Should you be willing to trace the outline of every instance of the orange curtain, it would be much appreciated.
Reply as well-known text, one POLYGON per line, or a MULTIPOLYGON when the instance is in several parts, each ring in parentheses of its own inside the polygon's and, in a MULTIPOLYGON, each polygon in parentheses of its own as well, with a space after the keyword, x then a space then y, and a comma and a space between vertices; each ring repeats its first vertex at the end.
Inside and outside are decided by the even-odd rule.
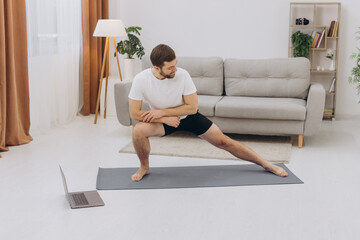
POLYGON ((27 39, 26 24, 26 11, 25 0, 0 0, 0 151, 8 151, 7 146, 24 144, 30 142, 32 138, 29 133, 30 125, 29 94, 28 71, 27 39))
POLYGON ((96 105, 97 95, 99 84, 99 80, 101 72, 102 57, 103 55, 105 39, 104 38, 94 37, 92 35, 95 29, 98 19, 108 19, 109 13, 108 0, 82 0, 82 22, 83 44, 83 79, 84 103, 83 114, 88 115, 91 113, 95 113, 96 105))

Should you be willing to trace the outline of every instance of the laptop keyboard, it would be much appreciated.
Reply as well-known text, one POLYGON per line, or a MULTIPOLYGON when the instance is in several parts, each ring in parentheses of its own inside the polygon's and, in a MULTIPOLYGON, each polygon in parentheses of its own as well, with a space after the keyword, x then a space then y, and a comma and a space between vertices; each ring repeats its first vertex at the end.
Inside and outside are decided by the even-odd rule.
POLYGON ((74 201, 76 205, 87 205, 89 204, 86 198, 84 193, 79 193, 77 194, 72 194, 73 198, 74 201))

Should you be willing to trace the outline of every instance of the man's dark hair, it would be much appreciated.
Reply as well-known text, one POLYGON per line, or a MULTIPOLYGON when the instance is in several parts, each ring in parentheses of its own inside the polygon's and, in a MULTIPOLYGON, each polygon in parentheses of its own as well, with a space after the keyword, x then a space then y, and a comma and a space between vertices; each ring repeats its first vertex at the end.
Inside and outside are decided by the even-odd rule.
POLYGON ((152 51, 150 57, 150 59, 153 65, 161 68, 164 66, 164 62, 166 61, 167 62, 173 61, 176 57, 175 53, 173 49, 167 45, 163 44, 158 44, 152 51))

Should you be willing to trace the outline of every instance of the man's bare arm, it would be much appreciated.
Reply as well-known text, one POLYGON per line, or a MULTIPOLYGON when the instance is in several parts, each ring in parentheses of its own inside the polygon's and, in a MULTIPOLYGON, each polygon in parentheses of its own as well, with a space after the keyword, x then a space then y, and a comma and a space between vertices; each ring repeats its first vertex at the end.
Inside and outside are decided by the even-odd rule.
MULTIPOLYGON (((144 122, 144 117, 141 115, 148 111, 141 110, 142 105, 142 101, 130 99, 129 97, 129 109, 130 117, 134 120, 140 121, 144 122)), ((170 126, 177 127, 179 127, 178 126, 180 122, 180 118, 177 116, 173 116, 171 117, 161 117, 153 120, 152 122, 155 122, 164 123, 170 126)))
MULTIPOLYGON (((142 105, 142 101, 140 100, 134 100, 129 98, 129 110, 130 116, 133 120, 142 121, 144 118, 140 116, 147 111, 141 110, 142 105)), ((159 121, 154 121, 157 122, 161 122, 159 121)), ((158 120, 160 120, 159 118, 158 120)))
POLYGON ((163 117, 181 116, 186 115, 191 115, 196 113, 198 109, 198 100, 197 93, 193 93, 193 94, 183 96, 184 104, 177 107, 156 110, 144 111, 141 116, 142 117, 144 122, 152 122, 156 119, 163 117))
POLYGON ((197 93, 192 93, 194 94, 187 95, 183 95, 184 104, 180 106, 172 108, 163 109, 165 116, 174 116, 191 115, 196 113, 198 109, 198 98, 197 93))

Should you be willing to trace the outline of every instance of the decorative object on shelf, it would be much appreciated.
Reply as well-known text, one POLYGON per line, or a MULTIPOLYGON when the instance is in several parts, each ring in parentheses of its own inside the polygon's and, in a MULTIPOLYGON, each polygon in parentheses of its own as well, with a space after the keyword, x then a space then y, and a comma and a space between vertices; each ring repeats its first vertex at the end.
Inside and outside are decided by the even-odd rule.
POLYGON ((313 40, 311 36, 307 34, 300 32, 302 31, 298 31, 294 33, 293 33, 291 37, 292 43, 294 47, 294 57, 304 57, 309 58, 309 52, 312 41, 313 40))
POLYGON ((127 28, 125 28, 128 38, 127 40, 124 40, 117 43, 117 52, 118 52, 123 55, 127 55, 127 58, 124 59, 124 70, 125 80, 128 81, 132 79, 134 74, 134 60, 133 56, 136 55, 140 60, 145 54, 144 48, 140 40, 136 35, 141 35, 139 31, 143 29, 142 28, 137 26, 131 26, 127 28))
POLYGON ((305 18, 299 18, 297 19, 296 20, 296 25, 308 25, 309 24, 309 20, 305 18))
MULTIPOLYGON (((98 91, 96 108, 94 124, 97 124, 97 119, 99 107, 101 91, 104 74, 105 72, 106 80, 105 91, 104 118, 106 118, 106 114, 107 92, 108 83, 109 67, 109 57, 110 37, 114 38, 113 39, 114 47, 116 47, 115 37, 126 37, 126 33, 122 21, 117 19, 100 19, 97 23, 96 27, 93 34, 94 37, 106 37, 106 39, 103 58, 100 78, 98 91)), ((116 50, 115 52, 117 59, 118 68, 120 76, 120 80, 122 81, 120 66, 118 56, 116 50)))
POLYGON ((331 60, 331 64, 330 65, 329 70, 335 70, 335 62, 334 58, 335 54, 335 50, 333 49, 328 49, 326 53, 326 58, 330 59, 331 60))
MULTIPOLYGON (((357 47, 358 52, 357 53, 355 52, 349 57, 354 60, 355 60, 355 67, 352 69, 351 76, 349 76, 348 81, 349 79, 349 83, 355 84, 357 89, 357 93, 360 97, 360 48, 357 47)), ((359 36, 356 37, 356 40, 360 40, 360 35, 360 31, 358 31, 355 33, 359 35, 359 36)), ((360 104, 360 99, 359 102, 360 104)), ((358 28, 360 29, 360 27, 358 28)))
POLYGON ((329 88, 329 92, 331 93, 335 92, 335 84, 336 78, 334 77, 329 88))

